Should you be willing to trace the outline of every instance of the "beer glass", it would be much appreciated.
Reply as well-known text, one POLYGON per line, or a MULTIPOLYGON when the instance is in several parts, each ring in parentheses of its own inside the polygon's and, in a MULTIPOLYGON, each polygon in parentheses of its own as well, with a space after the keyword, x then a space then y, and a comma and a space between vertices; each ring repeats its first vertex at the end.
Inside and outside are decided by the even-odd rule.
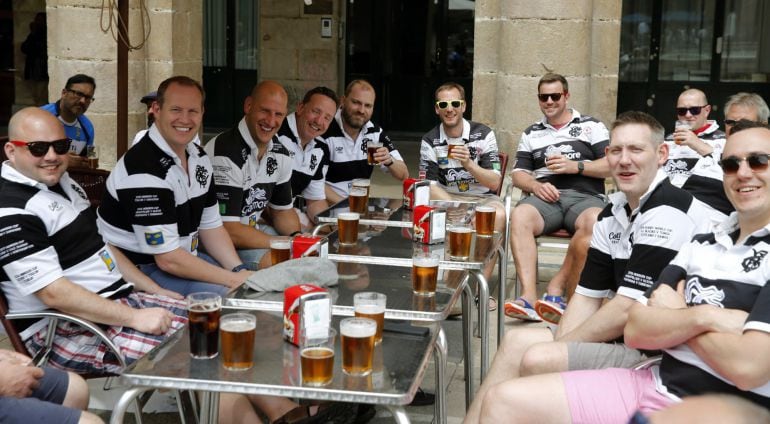
POLYGON ((381 342, 384 323, 384 317, 386 306, 386 295, 381 293, 371 292, 359 292, 354 295, 354 313, 356 317, 367 318, 374 320, 377 324, 377 329, 375 339, 375 343, 381 342))
POLYGON ((433 296, 436 290, 438 273, 439 257, 425 252, 417 252, 413 255, 412 278, 413 290, 414 294, 424 296, 433 296))
POLYGON ((470 251, 472 235, 472 230, 469 225, 460 223, 455 224, 450 224, 447 229, 448 239, 449 237, 449 246, 448 251, 450 260, 463 261, 468 259, 470 255, 470 251))
POLYGON ((377 328, 377 323, 373 320, 366 318, 344 318, 340 324, 340 328, 342 351, 343 372, 349 375, 365 376, 370 374, 372 370, 374 340, 377 328))
POLYGON ((376 152, 379 148, 383 147, 383 143, 367 142, 367 161, 369 165, 378 165, 378 163, 375 159, 374 156, 376 152))
MULTIPOLYGON (((684 120, 677 120, 675 123, 675 131, 682 131, 680 130, 690 131, 692 130, 691 125, 688 121, 684 120)), ((675 138, 675 140, 674 140, 677 145, 681 144, 681 140, 679 140, 675 138)))
POLYGON ((358 239, 358 228, 359 214, 354 212, 344 212, 339 214, 337 218, 338 222, 338 240, 341 245, 349 245, 356 244, 358 239))
POLYGON ((233 371, 246 370, 252 367, 254 362, 253 358, 256 329, 256 317, 248 313, 230 313, 232 314, 223 315, 220 320, 221 345, 223 366, 227 369, 233 371))
POLYGON ((494 235, 494 228, 496 213, 495 207, 490 206, 480 205, 475 207, 475 218, 476 232, 478 236, 483 236, 487 237, 494 235))
POLYGON ((304 385, 318 387, 327 385, 332 381, 333 377, 334 351, 334 342, 336 335, 336 330, 331 328, 321 330, 313 329, 308 333, 304 328, 300 337, 300 348, 302 381, 304 385))
POLYGON ((355 212, 364 215, 368 212, 368 202, 370 185, 371 183, 369 179, 354 179, 351 184, 351 188, 349 194, 349 208, 351 212, 355 212))
POLYGON ((453 154, 452 156, 453 151, 457 146, 461 146, 465 144, 464 143, 463 140, 450 140, 448 141, 447 152, 447 157, 451 159, 454 159, 453 154))
POLYGON ((200 359, 214 358, 218 355, 219 329, 219 325, 221 309, 221 298, 218 294, 209 292, 198 292, 189 294, 186 299, 187 304, 190 345, 190 353, 193 358, 200 359))
POLYGON ((289 260, 291 257, 291 239, 288 237, 272 237, 270 241, 270 248, 272 264, 273 265, 289 260))

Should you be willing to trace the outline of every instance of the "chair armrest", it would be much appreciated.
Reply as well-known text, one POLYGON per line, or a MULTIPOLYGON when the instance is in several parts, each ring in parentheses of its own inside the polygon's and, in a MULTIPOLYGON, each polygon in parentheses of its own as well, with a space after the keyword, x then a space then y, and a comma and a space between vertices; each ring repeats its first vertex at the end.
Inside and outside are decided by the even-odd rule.
MULTIPOLYGON (((115 353, 121 367, 125 369, 127 365, 120 349, 108 336, 101 328, 92 322, 78 317, 53 310, 46 310, 37 312, 21 313, 9 313, 4 317, 9 320, 30 319, 50 318, 49 329, 53 328, 59 319, 67 321, 78 325, 92 332, 106 344, 109 349, 115 353)), ((46 341, 46 349, 50 348, 53 340, 50 336, 46 341)))

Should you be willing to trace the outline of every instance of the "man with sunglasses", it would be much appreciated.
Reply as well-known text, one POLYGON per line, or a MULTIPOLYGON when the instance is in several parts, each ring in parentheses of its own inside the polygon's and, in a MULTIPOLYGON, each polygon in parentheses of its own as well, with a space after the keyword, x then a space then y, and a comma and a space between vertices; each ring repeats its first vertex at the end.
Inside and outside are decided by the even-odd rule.
POLYGON ((676 110, 678 122, 674 132, 667 135, 666 142, 669 146, 669 157, 664 169, 674 185, 691 193, 709 207, 712 221, 717 223, 724 219, 733 209, 722 188, 722 173, 718 164, 725 141, 725 133, 720 130, 716 121, 707 119, 711 108, 703 91, 696 89, 687 89, 678 96, 676 110))
POLYGON ((85 113, 94 100, 95 82, 93 77, 83 74, 78 74, 69 78, 61 92, 60 100, 40 107, 58 118, 64 126, 67 137, 72 139, 70 165, 72 167, 88 167, 89 163, 87 157, 88 147, 94 146, 94 128, 92 123, 85 113))
POLYGON ((745 120, 767 124, 770 116, 770 110, 767 104, 762 97, 754 93, 740 92, 729 97, 723 110, 725 118, 724 122, 726 135, 729 137, 733 127, 739 120, 745 120))
POLYGON ((562 75, 550 73, 543 76, 538 83, 538 99, 543 118, 524 131, 519 142, 515 165, 511 174, 513 184, 529 195, 523 197, 513 211, 511 218, 511 247, 518 276, 522 289, 520 298, 505 303, 506 316, 529 321, 540 321, 545 317, 549 322, 557 323, 566 305, 566 297, 575 286, 584 263, 594 224, 604 204, 604 178, 609 175, 604 151, 607 146, 609 135, 603 123, 568 107, 567 102, 570 97, 567 80, 562 75), (548 284, 544 299, 537 300, 536 279, 537 248, 535 237, 554 232, 563 228, 573 235, 561 268, 548 284))

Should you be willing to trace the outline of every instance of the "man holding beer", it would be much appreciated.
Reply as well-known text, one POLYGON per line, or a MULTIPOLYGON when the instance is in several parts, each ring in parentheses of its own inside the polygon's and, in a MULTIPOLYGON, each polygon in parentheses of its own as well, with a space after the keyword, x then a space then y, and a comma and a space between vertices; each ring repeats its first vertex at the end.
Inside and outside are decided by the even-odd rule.
POLYGON ((294 196, 303 196, 306 206, 306 213, 295 208, 303 228, 309 228, 315 220, 315 215, 328 207, 325 192, 325 179, 329 164, 329 155, 328 148, 321 137, 327 130, 334 117, 339 104, 339 100, 335 92, 327 87, 320 86, 312 89, 305 93, 303 100, 298 104, 295 112, 287 116, 277 133, 278 139, 289 150, 293 160, 293 170, 291 180, 292 192, 294 196))
POLYGON ((530 321, 540 321, 544 318, 557 324, 566 304, 566 297, 576 284, 584 263, 594 224, 599 213, 604 206, 604 178, 608 176, 607 162, 604 158, 604 151, 608 143, 608 132, 603 123, 566 106, 570 95, 567 80, 562 75, 549 73, 543 76, 538 83, 538 99, 543 118, 524 131, 519 142, 515 165, 511 175, 513 185, 528 194, 521 199, 511 214, 511 249, 521 289, 521 297, 505 303, 505 314, 510 317, 530 321), (572 236, 564 261, 560 269, 548 284, 545 298, 537 301, 537 248, 535 237, 553 232, 565 228, 572 236))
POLYGON ((341 106, 323 137, 330 153, 330 163, 326 178, 326 199, 330 204, 334 204, 348 197, 353 179, 369 179, 375 165, 400 182, 408 177, 408 170, 401 156, 384 130, 371 121, 375 99, 375 91, 371 84, 364 80, 355 80, 349 83, 341 100, 341 106))
POLYGON ((233 242, 243 263, 253 270, 271 265, 270 256, 265 254, 270 247, 271 238, 281 235, 292 235, 301 231, 298 215, 293 211, 292 184, 293 161, 289 151, 278 139, 276 135, 284 119, 287 109, 287 94, 281 85, 273 81, 263 81, 255 86, 244 102, 244 116, 237 126, 218 135, 207 144, 205 149, 212 161, 219 210, 225 227, 233 242), (262 216, 266 210, 270 217, 262 216))

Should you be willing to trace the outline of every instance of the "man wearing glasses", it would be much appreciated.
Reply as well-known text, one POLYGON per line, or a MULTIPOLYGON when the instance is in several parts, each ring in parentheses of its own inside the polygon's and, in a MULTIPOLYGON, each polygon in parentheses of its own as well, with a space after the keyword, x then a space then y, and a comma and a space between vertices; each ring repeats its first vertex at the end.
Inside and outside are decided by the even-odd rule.
POLYGON ((567 81, 562 75, 549 73, 543 76, 538 83, 538 99, 543 118, 525 130, 521 137, 512 174, 513 185, 530 194, 522 199, 511 214, 511 244, 516 270, 522 289, 520 298, 505 303, 506 316, 531 321, 544 319, 557 324, 566 304, 565 290, 574 289, 583 266, 596 219, 604 204, 604 180, 609 174, 604 152, 608 144, 609 134, 603 123, 566 106, 570 95, 567 81), (573 235, 562 267, 549 283, 545 298, 537 301, 536 278, 537 249, 535 237, 554 232, 563 228, 573 235))
POLYGON ((87 158, 88 148, 94 146, 94 128, 92 123, 85 113, 94 100, 95 80, 90 76, 83 74, 78 74, 69 78, 61 92, 61 98, 55 102, 40 107, 57 117, 64 125, 66 136, 72 140, 70 166, 75 167, 89 167, 87 158))
POLYGON ((770 116, 770 110, 762 97, 754 93, 740 92, 729 97, 724 108, 724 114, 725 118, 724 122, 726 135, 729 137, 733 127, 739 120, 746 120, 760 123, 767 124, 770 116))
POLYGON ((720 130, 716 121, 707 119, 711 108, 703 91, 696 89, 687 89, 678 96, 676 111, 678 120, 673 133, 667 135, 666 142, 669 146, 669 159, 663 167, 674 185, 691 193, 710 208, 711 220, 716 223, 724 219, 733 209, 722 188, 722 172, 718 164, 725 141, 725 133, 720 130))

